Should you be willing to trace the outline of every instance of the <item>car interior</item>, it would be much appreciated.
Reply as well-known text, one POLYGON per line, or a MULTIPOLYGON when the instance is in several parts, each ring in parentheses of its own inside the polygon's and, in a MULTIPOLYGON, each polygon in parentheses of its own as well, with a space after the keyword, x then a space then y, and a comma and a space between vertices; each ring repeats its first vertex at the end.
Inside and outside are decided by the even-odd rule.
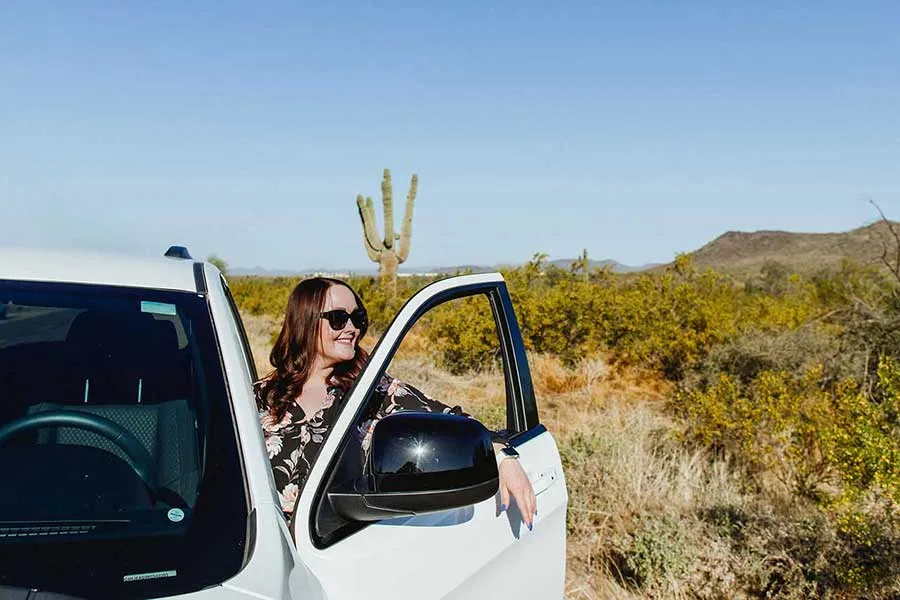
POLYGON ((134 436, 153 463, 145 466, 157 481, 150 482, 159 493, 157 498, 136 473, 135 455, 115 436, 58 422, 33 427, 0 441, 0 472, 8 473, 16 485, 4 485, 0 494, 0 514, 44 519, 51 517, 95 517, 128 510, 152 508, 158 499, 170 506, 191 507, 196 498, 201 462, 194 365, 179 317, 166 318, 134 310, 28 307, 18 311, 12 308, 0 323, 0 428, 31 416, 78 413, 125 430, 119 437, 134 436))

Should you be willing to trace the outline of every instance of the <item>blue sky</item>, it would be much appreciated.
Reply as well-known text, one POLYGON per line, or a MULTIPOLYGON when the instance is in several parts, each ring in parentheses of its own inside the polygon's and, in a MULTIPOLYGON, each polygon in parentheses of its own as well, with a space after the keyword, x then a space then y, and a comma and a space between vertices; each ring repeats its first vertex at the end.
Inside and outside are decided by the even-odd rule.
POLYGON ((220 254, 233 266, 279 268, 367 268, 355 202, 357 192, 380 198, 381 170, 392 168, 396 198, 403 199, 411 172, 420 174, 410 266, 522 262, 538 250, 560 259, 586 248, 592 258, 612 258, 630 264, 668 261, 679 251, 693 250, 727 230, 841 231, 865 224, 878 216, 866 199, 873 198, 894 219, 900 212, 900 2, 761 2, 748 6, 719 2, 462 3, 394 2, 329 5, 298 2, 46 2, 30 0, 0 2, 0 244, 83 248, 156 255, 174 242, 187 244, 195 255, 220 254))

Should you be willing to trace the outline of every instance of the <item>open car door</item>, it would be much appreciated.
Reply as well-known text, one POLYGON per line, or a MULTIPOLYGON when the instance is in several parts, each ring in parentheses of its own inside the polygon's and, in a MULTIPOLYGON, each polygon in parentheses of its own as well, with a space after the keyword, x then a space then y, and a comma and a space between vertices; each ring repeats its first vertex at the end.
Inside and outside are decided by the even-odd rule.
MULTIPOLYGON (((499 273, 461 276, 439 281, 424 288, 406 303, 373 351, 369 363, 347 395, 340 413, 299 495, 291 526, 299 558, 318 580, 329 600, 368 598, 416 599, 431 598, 562 598, 564 591, 567 492, 555 440, 539 421, 530 372, 522 339, 505 282, 499 273), (329 495, 362 469, 358 431, 374 401, 374 389, 407 332, 420 317, 437 306, 450 300, 479 295, 487 296, 493 313, 502 358, 506 398, 507 433, 535 490, 538 510, 533 531, 527 530, 515 505, 505 512, 500 511, 498 494, 473 504, 433 512, 425 509, 412 516, 362 521, 349 518, 334 507, 329 495)), ((455 398, 436 398, 449 405, 460 404, 455 398)))

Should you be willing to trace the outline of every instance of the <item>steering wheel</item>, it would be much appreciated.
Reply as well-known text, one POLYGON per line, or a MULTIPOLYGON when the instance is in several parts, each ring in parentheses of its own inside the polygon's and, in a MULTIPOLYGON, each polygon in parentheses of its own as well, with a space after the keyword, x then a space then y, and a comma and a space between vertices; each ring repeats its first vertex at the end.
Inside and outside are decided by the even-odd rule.
POLYGON ((18 434, 37 429, 69 427, 89 431, 99 435, 115 444, 130 460, 130 465, 145 485, 150 496, 154 502, 161 496, 153 458, 139 440, 129 431, 110 419, 89 413, 61 410, 57 411, 36 413, 13 421, 0 428, 0 446, 18 434))

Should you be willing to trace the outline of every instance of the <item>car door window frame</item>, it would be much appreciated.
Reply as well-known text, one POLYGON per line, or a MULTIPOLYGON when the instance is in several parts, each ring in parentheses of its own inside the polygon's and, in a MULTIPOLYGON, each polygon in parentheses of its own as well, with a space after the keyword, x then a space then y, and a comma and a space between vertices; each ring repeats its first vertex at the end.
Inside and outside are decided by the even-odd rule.
POLYGON ((220 283, 228 306, 237 331, 248 372, 252 382, 256 382, 259 378, 248 337, 238 310, 227 283, 224 277, 220 275, 220 283))
MULTIPOLYGON (((388 368, 396 352, 410 330, 424 314, 440 305, 453 300, 483 294, 487 296, 491 306, 503 362, 506 399, 508 436, 513 446, 545 431, 539 420, 532 382, 524 345, 506 284, 502 280, 467 284, 445 290, 427 299, 403 326, 366 392, 367 401, 361 403, 351 422, 356 424, 370 408, 370 397, 377 383, 388 368)), ((346 522, 325 535, 320 535, 319 526, 326 515, 322 515, 323 507, 327 502, 327 492, 334 484, 333 479, 343 461, 345 453, 352 448, 351 437, 354 431, 353 425, 342 433, 342 438, 328 465, 320 482, 311 506, 308 523, 308 531, 314 546, 319 549, 324 549, 365 528, 369 524, 346 522)), ((385 338, 381 338, 370 355, 375 355, 385 338)), ((355 393, 356 384, 347 391, 346 398, 355 393)), ((290 531, 295 530, 293 514, 290 531)), ((426 287, 407 302, 426 291, 426 287)))

